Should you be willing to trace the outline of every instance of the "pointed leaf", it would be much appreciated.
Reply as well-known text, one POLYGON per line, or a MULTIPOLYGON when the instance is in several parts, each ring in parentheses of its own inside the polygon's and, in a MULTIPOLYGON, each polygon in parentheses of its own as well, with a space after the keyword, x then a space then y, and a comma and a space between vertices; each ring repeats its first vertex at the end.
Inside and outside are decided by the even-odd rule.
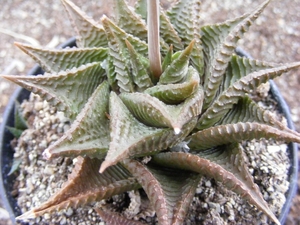
POLYGON ((106 16, 102 20, 107 36, 109 43, 109 53, 113 60, 113 64, 115 68, 116 77, 115 78, 119 87, 121 92, 134 92, 135 86, 134 88, 133 79, 130 73, 130 55, 127 46, 125 42, 127 40, 134 47, 136 51, 140 54, 147 49, 147 45, 140 40, 126 33, 122 29, 118 27, 110 20, 106 16))
POLYGON ((195 26, 195 23, 197 23, 200 9, 200 1, 196 0, 181 0, 176 2, 176 3, 167 13, 171 22, 181 39, 185 46, 187 46, 195 37, 195 30, 193 29, 198 29, 200 28, 195 26))
POLYGON ((120 95, 120 97, 124 103, 134 116, 140 121, 147 125, 157 127, 168 127, 174 129, 175 133, 180 132, 183 126, 192 119, 196 117, 200 114, 203 100, 203 93, 202 89, 198 89, 196 93, 187 99, 182 104, 176 105, 167 105, 158 99, 147 94, 141 93, 125 93, 120 95))
POLYGON ((98 159, 94 159, 78 157, 78 160, 68 180, 58 192, 47 201, 40 206, 32 210, 27 212, 16 218, 18 220, 22 220, 32 218, 43 215, 43 214, 61 210, 70 207, 76 207, 97 201, 99 201, 127 191, 140 188, 140 186, 124 167, 120 165, 116 165, 109 168, 101 174, 98 171, 102 161, 98 159))
POLYGON ((112 38, 117 39, 118 39, 119 44, 121 44, 126 47, 125 40, 128 40, 137 52, 137 53, 141 55, 146 56, 148 55, 148 46, 146 42, 140 39, 139 38, 127 33, 123 29, 118 26, 108 18, 105 16, 103 16, 102 21, 104 28, 108 36, 109 35, 114 35, 114 37, 110 37, 110 41, 112 38))
POLYGON ((186 78, 188 70, 189 59, 195 43, 195 41, 192 41, 189 45, 178 57, 178 58, 173 61, 166 69, 162 74, 159 80, 159 84, 171 84, 178 83, 182 81, 186 78))
POLYGON ((241 97, 245 97, 246 93, 250 93, 254 92, 257 87, 261 84, 266 82, 271 79, 273 79, 292 69, 299 67, 300 63, 290 63, 288 64, 269 69, 263 70, 251 73, 237 81, 233 84, 225 91, 218 96, 218 97, 208 109, 202 114, 197 126, 198 129, 204 129, 213 125, 219 121, 233 106, 233 105, 237 103, 241 97))
POLYGON ((250 98, 251 97, 246 96, 242 98, 241 98, 236 105, 234 105, 232 109, 223 117, 219 124, 221 125, 230 124, 241 122, 254 122, 268 125, 283 131, 289 132, 294 134, 295 136, 298 133, 288 128, 284 123, 279 121, 278 118, 276 118, 275 114, 258 106, 259 105, 250 98))
POLYGON ((173 45, 175 51, 180 51, 184 49, 184 45, 176 30, 174 28, 166 14, 163 10, 164 9, 161 9, 160 20, 160 35, 165 42, 169 45, 173 45))
POLYGON ((149 165, 145 166, 139 162, 134 160, 125 160, 124 165, 138 181, 142 186, 155 209, 158 219, 158 223, 161 225, 182 225, 193 197, 200 179, 200 176, 194 173, 180 170, 174 170, 153 165, 149 165))
POLYGON ((85 105, 83 109, 78 115, 76 119, 72 124, 71 128, 61 138, 48 148, 44 151, 43 155, 48 159, 55 157, 62 156, 75 156, 82 155, 90 157, 90 158, 95 157, 100 159, 104 158, 108 150, 109 142, 109 121, 107 117, 108 109, 109 90, 109 86, 107 82, 103 82, 95 91, 88 101, 85 105))
POLYGON ((103 25, 98 24, 92 19, 87 16, 82 10, 69 0, 62 0, 64 6, 69 15, 70 18, 73 23, 74 28, 75 27, 78 34, 77 41, 77 46, 80 47, 107 47, 107 40, 105 32, 102 26, 103 25))
POLYGON ((21 113, 21 108, 19 102, 16 101, 14 107, 14 127, 6 126, 7 129, 12 133, 14 137, 19 138, 23 132, 25 130, 29 127, 28 126, 27 122, 24 117, 22 111, 21 113))
POLYGON ((147 28, 145 23, 146 22, 142 20, 142 18, 129 8, 128 4, 123 0, 114 0, 115 4, 115 12, 114 14, 116 18, 116 21, 119 27, 123 27, 121 28, 127 33, 137 37, 142 40, 146 41, 147 39, 147 28))
POLYGON ((239 143, 243 141, 255 139, 266 138, 273 138, 277 140, 289 142, 296 142, 300 143, 300 135, 298 135, 277 129, 271 126, 263 124, 246 122, 247 123, 240 123, 235 124, 231 124, 221 125, 205 129, 191 135, 189 144, 188 145, 191 149, 196 150, 207 149, 218 145, 222 145, 232 143, 239 143))
POLYGON ((15 138, 19 138, 22 134, 24 130, 18 129, 14 127, 6 126, 6 127, 9 131, 15 138))
POLYGON ((13 76, 3 75, 3 77, 19 85, 36 94, 39 94, 43 99, 48 101, 60 111, 64 111, 69 118, 74 119, 82 109, 84 105, 97 87, 106 78, 103 76, 105 72, 99 63, 90 63, 92 64, 83 65, 78 68, 74 68, 65 72, 64 71, 57 74, 47 74, 36 76, 13 76))
POLYGON ((240 146, 232 145, 227 146, 223 146, 217 149, 213 149, 201 152, 199 156, 191 154, 179 152, 163 153, 158 154, 153 157, 154 162, 164 166, 186 170, 200 173, 223 183, 228 189, 233 191, 260 209, 273 220, 277 224, 281 224, 269 208, 262 196, 258 187, 254 182, 245 164, 244 156, 240 146))
POLYGON ((83 65, 89 63, 98 62, 102 62, 107 58, 107 54, 108 50, 105 48, 74 48, 76 47, 70 48, 53 50, 49 50, 44 48, 38 48, 23 44, 19 43, 15 43, 16 47, 17 46, 27 54, 31 56, 35 61, 39 63, 43 70, 50 73, 53 73, 62 71, 83 65))
POLYGON ((23 160, 21 157, 19 158, 14 157, 13 160, 10 171, 8 172, 7 176, 9 176, 15 172, 18 171, 19 167, 23 160))
POLYGON ((132 220, 130 220, 121 215, 117 213, 113 212, 104 211, 98 208, 95 209, 105 223, 107 225, 146 225, 143 223, 138 221, 132 220))
POLYGON ((200 38, 200 30, 199 32, 200 27, 199 23, 200 7, 200 1, 196 0, 183 0, 179 1, 169 10, 167 14, 172 24, 177 32, 183 43, 184 47, 188 46, 191 41, 195 39, 195 45, 191 54, 192 65, 196 68, 200 75, 202 75, 204 67, 203 54, 202 46, 200 38))
POLYGON ((202 39, 206 57, 206 68, 204 88, 206 97, 204 106, 205 110, 209 105, 216 96, 219 87, 223 79, 223 76, 233 53, 234 53, 237 43, 237 42, 248 29, 255 20, 263 10, 270 1, 266 1, 249 15, 247 14, 234 20, 225 22, 225 23, 202 27, 202 39))
POLYGON ((101 62, 102 67, 105 69, 107 78, 109 83, 112 90, 118 93, 119 92, 118 83, 117 85, 116 74, 113 59, 109 54, 107 58, 102 64, 101 62))
POLYGON ((162 67, 162 71, 164 72, 166 68, 170 65, 172 61, 173 51, 173 45, 170 45, 169 49, 166 55, 163 60, 162 67))
POLYGON ((178 104, 182 102, 187 98, 189 97, 198 90, 200 81, 198 72, 192 67, 189 67, 187 77, 185 82, 174 84, 161 85, 157 84, 156 86, 146 89, 144 93, 150 94, 150 95, 155 97, 167 104, 178 104))
POLYGON ((223 91, 230 87, 233 83, 245 76, 253 72, 265 69, 275 68, 273 67, 280 66, 273 63, 269 63, 257 60, 247 58, 234 55, 231 58, 229 65, 226 71, 226 76, 225 74, 224 80, 221 91, 223 91))
POLYGON ((110 118, 111 140, 108 152, 105 161, 101 164, 100 172, 102 172, 108 167, 117 163, 117 162, 126 158, 143 156, 153 154, 173 146, 182 141, 191 131, 196 123, 196 119, 192 120, 184 126, 180 134, 175 134, 173 130, 166 128, 159 128, 149 127, 137 121, 126 107, 120 98, 116 94, 112 92, 110 98, 110 118))
POLYGON ((141 92, 148 88, 153 86, 153 84, 148 74, 147 68, 148 69, 149 67, 149 63, 146 64, 148 64, 147 67, 143 64, 145 64, 144 61, 145 61, 141 55, 138 55, 138 54, 130 43, 129 41, 125 40, 131 59, 130 58, 130 63, 131 65, 133 82, 137 85, 137 91, 140 92, 141 92))

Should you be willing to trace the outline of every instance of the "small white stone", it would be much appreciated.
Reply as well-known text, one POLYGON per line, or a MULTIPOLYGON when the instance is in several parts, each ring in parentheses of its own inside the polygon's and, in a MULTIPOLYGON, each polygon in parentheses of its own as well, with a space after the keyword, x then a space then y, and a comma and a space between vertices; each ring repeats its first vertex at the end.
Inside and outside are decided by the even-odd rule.
POLYGON ((72 208, 68 208, 66 212, 65 213, 69 218, 73 213, 73 209, 72 208))
POLYGON ((212 185, 210 180, 209 180, 205 182, 205 186, 207 187, 211 187, 211 185, 212 185))
POLYGON ((43 217, 44 217, 45 220, 49 220, 50 218, 50 214, 49 213, 45 213, 43 217))
POLYGON ((52 167, 48 166, 46 166, 44 170, 44 174, 50 175, 54 174, 54 169, 52 167))
POLYGON ((271 145, 273 146, 267 146, 267 151, 271 153, 276 153, 280 151, 281 149, 281 147, 276 145, 271 145))
POLYGON ((62 219, 61 217, 60 225, 63 225, 67 224, 67 221, 65 217, 63 217, 62 219))

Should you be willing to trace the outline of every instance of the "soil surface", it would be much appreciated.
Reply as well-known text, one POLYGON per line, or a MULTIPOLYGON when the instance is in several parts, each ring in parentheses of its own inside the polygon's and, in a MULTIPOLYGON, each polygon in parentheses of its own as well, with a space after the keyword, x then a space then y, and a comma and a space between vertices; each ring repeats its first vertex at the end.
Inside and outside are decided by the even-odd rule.
MULTIPOLYGON (((30 44, 36 46, 41 46, 54 47, 75 35, 67 16, 59 0, 51 0, 40 2, 30 0, 26 1, 20 0, 12 0, 3 2, 0 12, 0 74, 25 74, 35 63, 20 50, 13 45, 14 41, 30 44)), ((273 0, 245 36, 239 43, 239 46, 250 53, 255 58, 278 63, 287 62, 300 61, 300 0, 273 0)), ((203 12, 201 16, 205 24, 224 21, 226 19, 233 18, 247 12, 265 0, 236 0, 234 5, 232 0, 218 0, 213 2, 208 0, 202 0, 202 4, 203 12)), ((290 106, 293 120, 295 124, 296 130, 300 131, 300 113, 298 93, 300 86, 300 70, 295 70, 288 74, 275 80, 284 97, 290 106)), ((111 5, 110 1, 88 0, 72 0, 76 4, 96 20, 101 17, 102 13, 110 14, 111 5)), ((9 98, 16 86, 0 78, 0 124, 2 121, 2 117, 5 106, 8 102, 9 98)), ((300 224, 300 216, 298 212, 300 209, 300 193, 294 198, 294 204, 288 219, 286 225, 300 224)), ((0 225, 10 224, 6 211, 0 207, 0 225)), ((168 5, 168 0, 163 0, 163 4, 168 5)))

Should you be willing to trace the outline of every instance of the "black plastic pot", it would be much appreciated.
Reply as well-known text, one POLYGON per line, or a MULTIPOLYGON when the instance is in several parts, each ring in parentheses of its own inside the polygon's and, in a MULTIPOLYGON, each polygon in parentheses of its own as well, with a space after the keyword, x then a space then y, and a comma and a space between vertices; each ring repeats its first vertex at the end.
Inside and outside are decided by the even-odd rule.
MULTIPOLYGON (((6 108, 3 118, 3 122, 0 128, 0 175, 1 173, 0 182, 0 192, 3 203, 6 209, 9 213, 12 221, 15 225, 15 218, 21 214, 20 208, 18 207, 16 199, 12 197, 11 192, 13 189, 13 184, 16 177, 14 174, 7 176, 10 170, 12 163, 14 150, 13 150, 10 143, 14 138, 12 134, 8 131, 7 126, 14 127, 14 109, 15 101, 21 102, 25 99, 29 99, 30 92, 22 88, 18 88, 11 98, 6 108)), ((288 192, 286 194, 286 201, 279 218, 280 222, 284 224, 292 204, 292 199, 296 193, 297 187, 298 163, 298 149, 296 143, 291 143, 288 145, 289 149, 289 156, 291 163, 291 167, 289 173, 289 180, 290 184, 288 192)), ((279 105, 279 109, 287 119, 289 128, 294 129, 290 113, 289 108, 280 93, 277 87, 273 81, 270 81, 271 87, 271 93, 279 105)), ((42 69, 37 65, 27 74, 34 75, 43 74, 42 69)), ((75 46, 75 38, 72 38, 59 47, 75 46)), ((247 53, 240 49, 236 49, 239 55, 251 58, 247 53)))

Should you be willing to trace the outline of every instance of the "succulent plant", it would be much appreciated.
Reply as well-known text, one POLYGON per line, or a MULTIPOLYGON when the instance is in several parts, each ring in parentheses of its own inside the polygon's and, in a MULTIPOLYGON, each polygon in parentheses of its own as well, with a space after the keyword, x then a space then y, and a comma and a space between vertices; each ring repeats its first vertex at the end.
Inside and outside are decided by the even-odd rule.
MULTIPOLYGON (((42 205, 18 217, 21 220, 41 215, 68 207, 82 205, 104 199, 128 191, 143 188, 155 210, 159 224, 182 224, 186 215, 200 179, 204 175, 223 183, 229 189, 235 192, 262 211, 276 223, 281 224, 268 206, 248 170, 241 142, 252 139, 271 138, 287 142, 300 142, 300 135, 275 118, 272 113, 259 107, 249 96, 262 84, 294 68, 299 67, 300 63, 274 64, 241 57, 235 54, 237 42, 249 28, 270 1, 265 1, 252 12, 235 19, 212 25, 201 26, 199 21, 200 9, 200 0, 179 0, 167 11, 161 8, 157 0, 138 0, 134 9, 129 7, 124 0, 114 0, 114 20, 103 16, 99 24, 90 18, 69 0, 62 1, 78 33, 77 47, 65 49, 43 49, 19 43, 15 44, 37 61, 47 73, 39 76, 2 76, 41 96, 68 116, 72 122, 71 129, 56 142, 44 151, 44 158, 49 159, 55 157, 78 157, 78 161, 69 179, 60 191, 42 205)), ((98 209, 100 215, 112 223, 123 224, 140 224, 98 209)))

